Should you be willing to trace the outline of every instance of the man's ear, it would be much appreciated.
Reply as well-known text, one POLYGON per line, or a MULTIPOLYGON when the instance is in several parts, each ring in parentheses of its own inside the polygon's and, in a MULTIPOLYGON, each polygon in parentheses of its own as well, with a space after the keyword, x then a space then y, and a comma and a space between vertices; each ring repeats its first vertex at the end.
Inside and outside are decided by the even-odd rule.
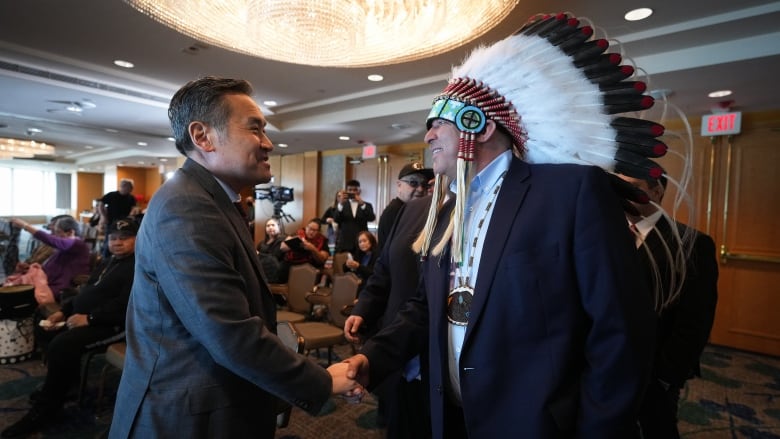
POLYGON ((209 137, 209 127, 205 123, 198 121, 192 121, 188 127, 188 132, 194 145, 198 148, 206 152, 210 152, 214 150, 214 148, 209 137))
POLYGON ((482 132, 476 136, 476 141, 482 143, 486 142, 489 139, 495 134, 497 129, 496 122, 492 120, 488 119, 482 132))
POLYGON ((665 192, 663 185, 658 182, 656 186, 650 189, 652 193, 651 196, 655 201, 656 199, 659 204, 662 202, 665 192))

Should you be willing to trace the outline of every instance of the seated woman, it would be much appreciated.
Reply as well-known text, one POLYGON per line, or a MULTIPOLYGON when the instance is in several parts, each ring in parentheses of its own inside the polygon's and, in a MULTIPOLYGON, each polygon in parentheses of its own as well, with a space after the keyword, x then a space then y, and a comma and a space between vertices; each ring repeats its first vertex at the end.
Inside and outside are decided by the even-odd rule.
MULTIPOLYGON (((14 272, 10 275, 22 275, 26 273, 30 267, 31 264, 36 263, 42 264, 54 253, 55 249, 48 245, 42 243, 37 246, 26 260, 18 262, 14 272)), ((68 216, 66 215, 59 215, 51 218, 48 224, 44 227, 48 230, 53 231, 57 221, 61 218, 68 216)))
POLYGON ((285 235, 281 231, 279 220, 275 218, 271 218, 266 221, 265 228, 265 238, 258 244, 257 249, 261 264, 269 283, 284 283, 280 280, 286 277, 281 274, 282 266, 282 261, 284 257, 284 253, 281 248, 282 243, 285 239, 285 235))
POLYGON ((374 235, 371 232, 363 231, 358 234, 357 242, 358 250, 355 255, 349 254, 347 260, 344 264, 344 272, 350 271, 355 273, 362 281, 361 285, 362 287, 373 272, 373 268, 377 258, 378 258, 377 241, 374 235))
POLYGON ((32 407, 26 415, 2 432, 2 437, 23 437, 48 425, 62 407, 71 388, 78 385, 80 378, 81 355, 91 346, 112 340, 124 330, 126 313, 134 274, 134 252, 138 224, 130 218, 112 223, 108 231, 110 257, 94 270, 86 284, 82 285, 78 294, 63 303, 61 309, 52 313, 39 325, 42 330, 36 337, 50 338, 46 355, 48 371, 42 388, 31 395, 32 407))
POLYGON ((306 227, 297 231, 296 235, 289 236, 281 243, 281 249, 284 253, 283 266, 282 270, 285 277, 284 282, 287 281, 286 276, 290 266, 300 264, 309 263, 318 268, 322 268, 329 255, 327 248, 327 241, 324 235, 320 231, 321 224, 318 218, 313 218, 307 223, 306 227))
POLYGON ((79 236, 79 223, 71 216, 67 215, 57 220, 51 234, 39 229, 20 219, 13 219, 12 222, 17 226, 32 234, 34 238, 56 249, 53 253, 42 265, 43 270, 47 277, 48 283, 55 300, 59 301, 62 290, 71 286, 74 277, 84 274, 89 274, 90 248, 79 236))

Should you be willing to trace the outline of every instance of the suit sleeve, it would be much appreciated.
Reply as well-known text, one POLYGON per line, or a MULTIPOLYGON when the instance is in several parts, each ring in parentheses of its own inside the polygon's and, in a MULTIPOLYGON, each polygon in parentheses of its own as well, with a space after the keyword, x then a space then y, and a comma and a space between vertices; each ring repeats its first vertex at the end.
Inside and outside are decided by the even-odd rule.
POLYGON ((670 336, 659 346, 656 366, 658 378, 677 387, 681 387, 692 374, 698 363, 699 358, 707 342, 714 319, 717 301, 718 268, 715 245, 711 237, 697 232, 690 258, 687 265, 686 276, 674 313, 670 336))
POLYGON ((619 202, 610 186, 606 175, 599 169, 592 167, 584 179, 577 197, 574 254, 582 305, 591 322, 589 331, 585 336, 584 363, 577 437, 628 438, 643 392, 650 375, 655 337, 655 322, 650 293, 640 276, 639 265, 635 249, 625 228, 625 218, 619 202))
POLYGON ((416 355, 423 353, 428 336, 428 308, 427 299, 424 289, 423 277, 420 276, 416 296, 408 300, 390 324, 366 342, 361 352, 369 359, 369 390, 373 389, 392 373, 402 370, 405 364, 416 355))
POLYGON ((160 289, 167 299, 172 309, 189 334, 203 346, 215 363, 263 389, 302 408, 312 414, 317 413, 330 396, 331 380, 325 369, 290 350, 268 329, 269 324, 257 312, 266 300, 273 301, 261 288, 263 280, 254 277, 245 279, 253 271, 252 256, 246 250, 235 226, 231 229, 229 213, 217 208, 209 196, 196 194, 168 199, 165 208, 160 210, 155 232, 150 234, 153 251, 158 257, 157 275, 160 289), (194 216, 198 219, 181 222, 181 218, 194 216))

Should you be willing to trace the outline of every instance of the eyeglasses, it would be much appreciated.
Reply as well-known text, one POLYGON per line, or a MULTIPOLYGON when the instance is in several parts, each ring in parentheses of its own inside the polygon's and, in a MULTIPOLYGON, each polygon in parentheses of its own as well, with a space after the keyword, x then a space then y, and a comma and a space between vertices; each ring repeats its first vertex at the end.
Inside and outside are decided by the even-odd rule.
POLYGON ((430 185, 426 182, 422 182, 415 180, 406 180, 402 179, 400 180, 404 182, 407 184, 411 187, 415 189, 419 188, 417 187, 423 187, 421 188, 426 189, 430 187, 430 185))

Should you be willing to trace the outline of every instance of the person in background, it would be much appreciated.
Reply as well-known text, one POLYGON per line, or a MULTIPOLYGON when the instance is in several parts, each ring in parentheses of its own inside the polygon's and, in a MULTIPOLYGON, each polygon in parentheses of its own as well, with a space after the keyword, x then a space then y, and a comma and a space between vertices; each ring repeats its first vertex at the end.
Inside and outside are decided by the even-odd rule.
POLYGON ((353 254, 349 253, 343 268, 345 272, 354 272, 361 280, 361 286, 358 292, 358 297, 367 280, 372 273, 375 263, 379 255, 377 247, 377 241, 373 234, 367 231, 363 231, 358 234, 357 243, 358 250, 353 254))
POLYGON ((99 226, 101 214, 100 216, 100 206, 103 204, 100 198, 93 200, 93 204, 92 215, 89 220, 89 225, 96 228, 99 226))
POLYGON ((90 270, 90 247, 79 237, 80 223, 68 214, 57 220, 51 234, 37 228, 20 219, 13 219, 12 223, 33 235, 34 238, 56 249, 53 253, 42 265, 43 270, 46 275, 49 288, 55 300, 59 301, 62 290, 71 287, 73 278, 79 275, 88 274, 90 270))
POLYGON ((136 200, 132 193, 134 186, 133 181, 129 179, 121 179, 118 190, 106 193, 101 199, 97 206, 100 213, 99 227, 104 231, 106 226, 117 220, 130 216, 131 211, 136 205, 136 200))
POLYGON ((381 249, 388 237, 389 233, 401 207, 407 202, 414 198, 420 198, 428 194, 429 183, 434 177, 432 168, 424 168, 422 164, 418 162, 413 162, 405 165, 399 173, 396 183, 396 196, 385 208, 380 216, 377 231, 377 240, 381 249))
POLYGON ((331 396, 355 387, 354 381, 343 378, 345 364, 333 364, 328 370, 290 349, 276 335, 276 303, 264 278, 254 243, 235 202, 241 202, 240 191, 272 180, 269 156, 274 146, 266 134, 266 118, 252 97, 253 89, 246 80, 206 77, 185 84, 172 97, 168 112, 177 149, 187 158, 174 177, 161 186, 152 198, 139 232, 134 279, 126 320, 127 351, 110 431, 109 438, 185 437, 190 438, 231 437, 274 438, 278 398, 316 415, 331 396))
MULTIPOLYGON (((37 263, 42 264, 54 253, 55 248, 43 243, 40 243, 25 261, 18 262, 14 271, 11 275, 22 275, 26 273, 32 263, 37 263)), ((61 218, 68 216, 66 215, 58 215, 51 218, 49 222, 44 228, 50 232, 53 232, 57 221, 61 218)))
POLYGON ((322 224, 327 224, 327 233, 328 247, 334 251, 335 251, 336 243, 338 239, 338 224, 334 219, 337 208, 339 204, 347 200, 347 196, 344 190, 337 191, 333 205, 329 206, 320 219, 322 224))
POLYGON ((81 355, 89 349, 119 341, 125 325, 125 316, 134 274, 134 251, 138 224, 130 218, 113 222, 107 232, 111 257, 104 260, 91 274, 87 282, 79 288, 79 293, 58 306, 47 307, 48 315, 36 329, 36 344, 46 341, 47 374, 42 387, 30 396, 32 407, 22 418, 4 430, 0 436, 4 438, 15 438, 22 437, 47 427, 56 419, 56 415, 62 408, 70 392, 80 383, 81 355))
POLYGON ((318 218, 313 218, 307 224, 305 228, 299 229, 295 235, 285 238, 281 245, 281 249, 285 254, 283 260, 288 270, 290 265, 309 263, 318 268, 322 268, 329 255, 327 248, 327 241, 320 231, 321 224, 318 218), (292 242, 299 243, 293 246, 292 242), (297 237, 300 241, 292 239, 297 237))
MULTIPOLYGON (((134 186, 133 181, 129 179, 121 179, 118 190, 106 193, 101 199, 97 206, 99 211, 99 217, 98 228, 101 232, 105 231, 106 227, 114 221, 128 217, 133 209, 136 205, 136 200, 132 193, 134 186)), ((109 256, 107 240, 104 240, 102 251, 104 258, 109 256)))
POLYGON ((364 201, 361 196, 360 182, 356 180, 351 180, 347 182, 345 191, 347 196, 346 200, 337 205, 336 211, 334 213, 334 220, 339 226, 339 232, 335 252, 354 252, 357 240, 358 233, 362 231, 368 230, 368 222, 374 221, 376 217, 372 205, 364 201))
POLYGON ((659 210, 667 185, 667 177, 640 179, 620 174, 621 178, 648 195, 651 203, 641 204, 633 203, 638 214, 626 214, 628 221, 636 228, 637 250, 640 259, 648 270, 647 283, 662 289, 662 298, 656 307, 660 315, 657 330, 657 341, 651 379, 639 413, 639 422, 643 439, 674 439, 679 437, 677 412, 680 392, 687 380, 700 374, 700 357, 707 342, 714 320, 717 302, 718 265, 715 245, 712 237, 678 222, 672 222, 659 210), (691 252, 687 254, 684 246, 677 245, 675 234, 691 244, 691 252), (683 271, 679 269, 678 259, 683 260, 683 271))
MULTIPOLYGON (((422 198, 415 198, 402 205, 374 267, 373 273, 361 287, 360 296, 345 323, 344 330, 345 338, 352 343, 364 342, 379 330, 390 324, 405 302, 415 295, 418 286, 420 258, 412 251, 412 245, 424 227, 431 200, 429 196, 422 198)), ((386 438, 391 439, 426 439, 431 437, 429 400, 425 376, 421 372, 422 359, 418 355, 407 362, 404 367, 390 374, 371 391, 378 399, 377 414, 377 423, 386 428, 386 438)))
POLYGON ((269 282, 272 283, 285 283, 280 280, 287 277, 281 275, 282 263, 284 257, 284 253, 281 248, 282 243, 286 237, 282 234, 279 219, 275 218, 270 218, 266 221, 265 228, 265 238, 258 244, 257 249, 263 269, 269 282))

